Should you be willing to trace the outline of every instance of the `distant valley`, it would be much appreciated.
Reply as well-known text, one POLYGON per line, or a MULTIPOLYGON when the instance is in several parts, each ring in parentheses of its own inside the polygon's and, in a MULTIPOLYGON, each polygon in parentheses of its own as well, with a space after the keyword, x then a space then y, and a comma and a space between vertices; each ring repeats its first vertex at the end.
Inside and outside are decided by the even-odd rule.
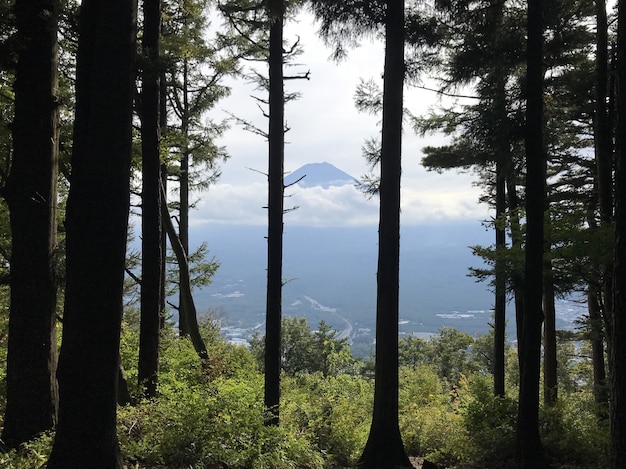
MULTIPOLYGON (((318 228, 286 225, 284 237, 284 262, 283 315, 305 316, 312 328, 323 319, 347 338, 359 349, 369 348, 374 341, 377 246, 377 226, 318 228)), ((470 253, 469 245, 490 244, 493 237, 479 222, 459 224, 444 224, 433 226, 406 226, 401 229, 400 333, 429 335, 448 325, 475 335, 488 332, 493 299, 489 286, 467 276, 469 266, 481 266, 481 261, 470 253)), ((192 231, 192 242, 207 241, 211 254, 222 263, 212 284, 195 294, 198 311, 219 317, 225 334, 232 340, 244 340, 255 332, 264 333, 266 270, 266 228, 258 226, 235 226, 217 225, 196 227, 192 231)), ((571 328, 573 318, 581 314, 581 306, 572 302, 560 302, 558 328, 571 328)), ((512 308, 509 323, 509 338, 514 339, 512 308)))

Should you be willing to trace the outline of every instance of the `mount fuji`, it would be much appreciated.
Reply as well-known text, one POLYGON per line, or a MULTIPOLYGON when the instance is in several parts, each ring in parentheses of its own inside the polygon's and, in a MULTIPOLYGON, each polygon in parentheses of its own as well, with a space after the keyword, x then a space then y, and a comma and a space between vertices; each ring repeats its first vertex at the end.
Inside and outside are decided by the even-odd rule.
POLYGON ((333 186, 353 185, 357 182, 356 178, 345 172, 339 169, 330 163, 325 162, 323 163, 315 163, 307 164, 294 171, 286 176, 284 182, 286 186, 293 184, 297 184, 302 187, 306 188, 319 186, 325 189, 327 189, 333 186))

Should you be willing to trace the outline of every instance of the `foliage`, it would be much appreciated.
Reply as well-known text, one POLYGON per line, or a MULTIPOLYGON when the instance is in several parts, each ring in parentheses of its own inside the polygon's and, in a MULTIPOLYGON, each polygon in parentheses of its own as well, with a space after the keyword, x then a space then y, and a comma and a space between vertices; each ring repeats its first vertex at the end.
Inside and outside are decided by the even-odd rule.
MULTIPOLYGON (((312 373, 320 372, 324 375, 333 375, 346 372, 355 372, 358 368, 358 364, 351 355, 349 346, 346 338, 337 338, 337 330, 331 329, 329 325, 321 320, 316 331, 311 331, 306 318, 291 317, 285 316, 282 321, 282 367, 285 372, 291 375, 302 372, 312 373)), ((257 360, 259 367, 263 370, 265 343, 265 338, 257 334, 250 339, 250 350, 257 360)))
POLYGON ((292 378, 287 377, 283 381, 283 402, 281 402, 281 417, 282 425, 296 428, 313 442, 326 459, 325 467, 352 467, 356 463, 367 438, 370 423, 373 392, 372 383, 357 376, 344 374, 324 377, 320 372, 311 374, 300 374, 292 378))
MULTIPOLYGON (((252 351, 243 346, 231 344, 220 335, 219 323, 210 319, 201 322, 201 331, 208 349, 209 367, 203 368, 188 338, 179 338, 171 322, 162 330, 158 396, 152 400, 140 400, 136 365, 139 337, 136 313, 129 309, 126 313, 122 337, 121 354, 135 404, 118 407, 118 431, 125 463, 141 468, 208 467, 255 468, 333 468, 354 466, 368 437, 373 399, 373 380, 351 365, 352 374, 341 368, 313 372, 303 369, 283 376, 281 395, 281 423, 278 428, 264 425, 263 379, 252 351)), ((401 339, 403 365, 400 370, 400 426, 406 451, 441 465, 468 468, 505 467, 515 453, 514 438, 518 403, 511 397, 493 397, 492 378, 478 357, 489 353, 490 335, 476 337, 468 347, 467 335, 451 329, 442 331, 428 340, 411 337, 401 339), (454 380, 442 373, 446 362, 459 378, 454 380), (437 353, 450 354, 446 359, 436 358, 437 353)), ((560 345, 562 357, 570 356, 564 371, 569 377, 568 385, 561 388, 557 405, 541 412, 541 426, 546 450, 551 460, 570 467, 606 467, 608 432, 607 421, 598 419, 598 412, 590 386, 578 377, 588 376, 590 370, 578 367, 583 349, 572 355, 571 341, 563 340, 560 345)), ((0 466, 15 469, 42 467, 50 449, 52 435, 43 435, 18 451, 0 454, 0 466)), ((304 319, 291 318, 293 329, 309 334, 292 335, 293 357, 304 358, 298 347, 311 351, 316 333, 310 331, 304 319)), ((4 364, 6 355, 6 310, 0 313, 0 359, 4 364)), ((507 354, 508 381, 514 384, 517 358, 512 347, 507 354)), ((3 392, 0 386, 0 407, 4 407, 3 392)), ((0 370, 0 383, 5 382, 3 366, 0 370)), ((516 396, 516 391, 509 387, 508 396, 516 396)), ((328 330, 317 337, 328 336, 328 330)))

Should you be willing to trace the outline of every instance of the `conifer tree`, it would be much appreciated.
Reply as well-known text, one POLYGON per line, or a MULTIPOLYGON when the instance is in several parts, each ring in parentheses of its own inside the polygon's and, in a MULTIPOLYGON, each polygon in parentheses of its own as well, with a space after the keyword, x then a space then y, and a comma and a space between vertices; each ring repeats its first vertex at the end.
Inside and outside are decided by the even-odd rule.
POLYGON ((107 2, 82 0, 80 16, 80 34, 77 62, 76 91, 76 110, 70 191, 67 206, 66 228, 67 232, 66 290, 63 323, 63 338, 57 375, 59 382, 59 419, 48 467, 52 469, 73 467, 122 468, 116 426, 116 416, 120 334, 130 191, 130 165, 133 97, 135 70, 136 4, 131 0, 115 0, 107 2))
POLYGON ((53 427, 56 419, 57 387, 55 376, 57 357, 56 330, 57 287, 55 257, 56 252, 58 152, 59 122, 57 65, 58 67, 57 34, 60 4, 55 1, 43 1, 17 0, 15 4, 17 31, 18 56, 15 83, 15 113, 13 123, 13 149, 11 169, 2 194, 9 205, 12 239, 10 275, 11 291, 7 368, 7 399, 2 440, 12 448, 53 427))
POLYGON ((142 251, 140 343, 138 369, 138 380, 148 398, 156 395, 159 350, 159 338, 161 326, 162 304, 161 265, 164 254, 162 248, 161 192, 160 123, 159 115, 160 97, 159 45, 161 28, 161 0, 144 0, 143 7, 142 59, 141 66, 142 75, 140 107, 142 147, 142 251))

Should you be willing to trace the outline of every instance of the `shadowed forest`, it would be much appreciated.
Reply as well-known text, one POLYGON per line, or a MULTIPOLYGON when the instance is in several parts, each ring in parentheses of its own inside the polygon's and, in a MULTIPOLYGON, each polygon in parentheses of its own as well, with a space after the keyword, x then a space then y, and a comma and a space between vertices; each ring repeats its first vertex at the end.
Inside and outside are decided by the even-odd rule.
POLYGON ((428 2, 405 0, 142 0, 13 0, 0 3, 0 412, 0 466, 9 468, 92 469, 153 468, 357 468, 361 469, 458 468, 622 468, 626 463, 626 100, 626 6, 598 0, 447 0, 428 2), (309 72, 290 74, 303 50, 298 38, 284 35, 284 25, 304 14, 314 19, 332 58, 341 60, 366 37, 385 44, 382 82, 363 80, 353 93, 356 109, 380 117, 380 134, 366 137, 362 152, 370 171, 358 180, 358 189, 379 204, 374 349, 368 358, 354 358, 348 338, 325 323, 283 314, 283 218, 290 210, 284 166, 289 101, 299 98, 285 84, 310 78, 309 72), (399 333, 400 199, 403 132, 445 136, 445 144, 423 148, 422 164, 431 171, 464 171, 475 175, 492 212, 493 245, 471 247, 485 263, 470 274, 493 290, 493 313, 487 334, 475 337, 450 327, 427 339, 399 333), (222 337, 218 320, 198 313, 193 292, 210 283, 220 264, 205 245, 190 251, 190 215, 200 194, 217 181, 229 155, 217 142, 231 124, 256 134, 267 158, 267 284, 264 328, 242 345, 222 337), (263 127, 232 114, 228 122, 213 120, 213 111, 238 79, 256 83, 258 94, 249 101, 267 120, 263 127), (450 100, 420 116, 406 106, 404 90, 426 84, 450 100), (574 331, 556 330, 555 299, 577 297, 589 305, 574 331), (515 323, 516 337, 506 337, 507 323, 515 323))

